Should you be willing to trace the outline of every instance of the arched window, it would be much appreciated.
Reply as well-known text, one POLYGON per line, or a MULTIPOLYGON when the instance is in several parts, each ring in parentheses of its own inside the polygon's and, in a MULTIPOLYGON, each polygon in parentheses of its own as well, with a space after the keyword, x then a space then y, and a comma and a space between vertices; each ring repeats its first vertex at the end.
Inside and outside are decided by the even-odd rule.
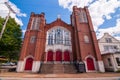
POLYGON ((40 25, 40 18, 39 17, 35 17, 32 19, 32 23, 31 30, 38 30, 40 25))
POLYGON ((89 39, 87 35, 84 36, 84 41, 85 43, 89 43, 89 39))
POLYGON ((65 45, 70 45, 70 40, 69 33, 67 32, 65 32, 65 45))
POLYGON ((62 44, 63 42, 63 33, 61 29, 59 28, 58 27, 55 31, 55 44, 62 44))
POLYGON ((30 43, 34 43, 36 39, 36 36, 31 36, 30 39, 30 43))
POLYGON ((53 45, 53 36, 54 35, 50 34, 48 36, 48 45, 53 45))
POLYGON ((83 10, 82 9, 79 13, 80 22, 82 23, 83 22, 87 23, 88 22, 87 19, 86 12, 83 10))
POLYGON ((71 36, 69 31, 63 28, 59 27, 55 28, 54 28, 49 31, 48 32, 47 37, 48 35, 48 45, 59 44, 70 45, 71 44, 71 40, 70 36, 71 36))

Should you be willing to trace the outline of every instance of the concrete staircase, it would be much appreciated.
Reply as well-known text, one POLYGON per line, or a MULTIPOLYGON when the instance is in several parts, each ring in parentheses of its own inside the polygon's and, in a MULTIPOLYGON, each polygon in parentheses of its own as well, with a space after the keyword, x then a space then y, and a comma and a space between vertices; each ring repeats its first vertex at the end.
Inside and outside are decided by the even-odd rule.
POLYGON ((40 69, 40 73, 47 74, 53 73, 53 66, 55 65, 51 64, 42 64, 40 69))
POLYGON ((53 71, 53 73, 64 73, 64 65, 62 64, 54 64, 53 71))
POLYGON ((77 71, 74 65, 72 64, 61 64, 63 63, 51 64, 44 63, 41 65, 40 72, 40 73, 47 74, 53 74, 51 73, 55 74, 66 73, 76 73, 77 71))
POLYGON ((64 64, 64 73, 77 73, 77 70, 73 64, 64 64))

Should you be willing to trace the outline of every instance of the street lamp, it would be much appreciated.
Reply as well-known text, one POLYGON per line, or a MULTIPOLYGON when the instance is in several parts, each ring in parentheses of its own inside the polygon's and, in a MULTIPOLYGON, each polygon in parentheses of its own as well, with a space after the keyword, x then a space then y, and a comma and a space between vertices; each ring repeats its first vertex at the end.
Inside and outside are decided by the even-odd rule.
POLYGON ((8 3, 9 2, 5 2, 5 5, 8 7, 9 11, 9 12, 3 25, 0 35, 0 39, 1 39, 4 32, 5 28, 10 16, 10 12, 12 12, 16 14, 16 12, 12 9, 8 3))

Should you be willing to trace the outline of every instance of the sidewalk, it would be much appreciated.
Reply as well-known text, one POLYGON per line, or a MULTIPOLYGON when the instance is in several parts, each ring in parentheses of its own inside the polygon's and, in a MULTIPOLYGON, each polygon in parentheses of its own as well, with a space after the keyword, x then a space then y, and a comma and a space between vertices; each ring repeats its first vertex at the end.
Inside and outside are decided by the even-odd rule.
POLYGON ((92 78, 105 77, 120 77, 120 73, 115 73, 111 72, 107 73, 96 73, 98 72, 92 73, 84 73, 70 74, 44 74, 30 73, 23 73, 11 72, 7 72, 5 73, 0 73, 0 77, 14 77, 18 78, 16 77, 21 78, 92 78))

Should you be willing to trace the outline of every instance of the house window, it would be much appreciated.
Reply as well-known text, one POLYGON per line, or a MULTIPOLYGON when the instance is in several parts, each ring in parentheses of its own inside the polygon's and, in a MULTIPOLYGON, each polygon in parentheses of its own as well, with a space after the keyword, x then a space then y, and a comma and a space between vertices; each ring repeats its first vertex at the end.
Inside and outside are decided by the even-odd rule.
POLYGON ((112 59, 108 58, 108 65, 111 66, 112 66, 111 60, 112 59))
POLYGON ((117 51, 118 49, 119 48, 115 45, 105 45, 104 47, 104 51, 117 51))
POLYGON ((84 36, 84 41, 85 43, 89 43, 89 39, 87 35, 84 36))
POLYGON ((120 58, 117 57, 116 60, 118 66, 120 66, 120 58))
POLYGON ((112 41, 112 39, 111 38, 107 38, 105 39, 107 43, 111 43, 112 41))
POLYGON ((109 46, 104 46, 104 51, 109 51, 109 46))
POLYGON ((34 43, 36 38, 35 36, 31 36, 30 41, 30 43, 34 43))
POLYGON ((117 46, 113 46, 113 49, 117 50, 118 49, 117 46))

